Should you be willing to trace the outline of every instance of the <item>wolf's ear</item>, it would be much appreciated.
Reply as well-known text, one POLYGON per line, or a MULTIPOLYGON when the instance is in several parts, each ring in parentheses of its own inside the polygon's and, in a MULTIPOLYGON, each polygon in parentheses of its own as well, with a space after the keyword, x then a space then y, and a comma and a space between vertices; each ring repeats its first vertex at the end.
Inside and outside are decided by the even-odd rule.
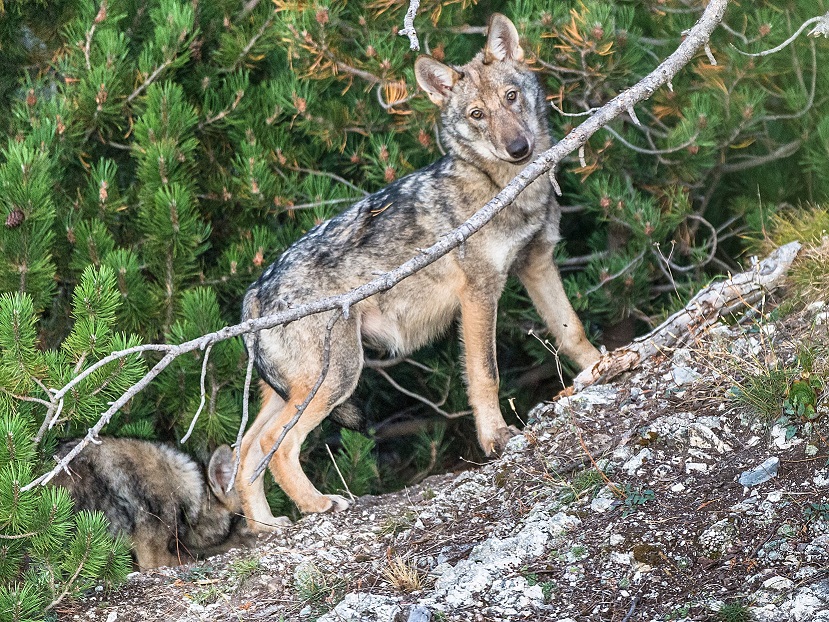
POLYGON ((415 74, 418 84, 427 94, 432 102, 439 106, 443 105, 448 98, 451 91, 460 76, 457 71, 429 56, 421 55, 415 60, 415 74))
POLYGON ((489 23, 487 41, 484 50, 484 63, 509 59, 519 61, 524 59, 524 52, 520 45, 518 32, 512 21, 502 14, 496 13, 491 16, 489 23))
POLYGON ((208 483, 211 489, 218 498, 223 501, 228 497, 227 491, 231 481, 231 477, 233 469, 233 453, 231 449, 228 445, 222 445, 216 449, 212 455, 207 468, 208 483))

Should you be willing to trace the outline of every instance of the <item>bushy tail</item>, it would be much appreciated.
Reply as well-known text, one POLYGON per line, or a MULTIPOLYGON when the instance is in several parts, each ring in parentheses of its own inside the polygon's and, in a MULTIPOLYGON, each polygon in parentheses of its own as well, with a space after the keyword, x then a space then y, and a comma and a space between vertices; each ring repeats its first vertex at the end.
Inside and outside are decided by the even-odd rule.
POLYGON ((334 408, 330 416, 331 419, 343 427, 360 432, 365 432, 365 418, 359 408, 352 401, 347 401, 334 408))

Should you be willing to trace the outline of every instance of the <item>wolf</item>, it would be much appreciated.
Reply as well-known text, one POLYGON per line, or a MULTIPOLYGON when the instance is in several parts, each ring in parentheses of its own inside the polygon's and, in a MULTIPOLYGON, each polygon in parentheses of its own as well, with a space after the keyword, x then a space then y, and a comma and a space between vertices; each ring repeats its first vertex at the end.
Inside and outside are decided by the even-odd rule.
MULTIPOLYGON (((276 530, 288 520, 273 518, 265 499, 262 477, 249 484, 254 471, 320 378, 326 349, 329 368, 322 383, 295 426, 289 430, 268 465, 276 481, 303 513, 338 511, 349 507, 344 497, 320 494, 304 473, 298 460, 303 439, 333 411, 336 418, 349 419, 346 401, 356 387, 364 361, 363 344, 397 357, 430 343, 459 318, 469 399, 480 444, 488 456, 501 451, 516 430, 507 426, 499 408, 495 337, 497 304, 510 272, 520 279, 562 351, 582 369, 600 358, 568 300, 552 254, 559 237, 560 212, 549 179, 543 175, 463 246, 391 288, 354 305, 325 337, 330 314, 318 314, 246 336, 246 345, 262 381, 260 412, 242 439, 237 487, 251 530, 276 530)), ((484 48, 467 65, 452 67, 423 54, 415 62, 416 81, 440 111, 445 157, 364 198, 339 215, 317 226, 294 244, 249 287, 243 302, 243 320, 261 317, 323 297, 346 292, 405 262, 458 226, 504 188, 528 163, 552 145, 544 93, 534 73, 527 66, 516 28, 506 16, 492 15, 484 48)))
MULTIPOLYGON (((67 471, 59 474, 51 481, 67 489, 77 510, 100 511, 108 518, 111 536, 121 534, 129 537, 135 562, 139 570, 182 564, 252 543, 255 536, 246 526, 242 516, 240 499, 235 489, 228 493, 234 459, 232 450, 225 444, 214 451, 204 474, 200 465, 187 455, 163 443, 123 438, 103 438, 101 444, 88 445, 70 464, 67 471)), ((64 457, 79 441, 62 442, 58 447, 58 457, 64 457)))

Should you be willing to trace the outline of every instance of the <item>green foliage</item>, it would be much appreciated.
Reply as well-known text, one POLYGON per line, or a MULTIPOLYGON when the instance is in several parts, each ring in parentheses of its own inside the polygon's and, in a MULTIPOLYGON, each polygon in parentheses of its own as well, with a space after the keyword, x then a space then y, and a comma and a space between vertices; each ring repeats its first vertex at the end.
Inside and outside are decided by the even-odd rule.
POLYGON ((347 585, 346 580, 309 562, 299 565, 294 574, 294 588, 299 598, 310 607, 312 615, 319 616, 334 608, 345 594, 347 585))
POLYGON ((379 473, 375 451, 375 441, 371 438, 352 430, 344 429, 340 432, 342 445, 334 457, 339 472, 329 471, 327 479, 330 489, 342 488, 341 474, 349 491, 356 496, 361 496, 376 491, 379 480, 379 473))
POLYGON ((561 495, 561 502, 566 504, 574 501, 586 493, 592 494, 600 488, 606 481, 604 474, 599 470, 591 468, 583 470, 573 475, 568 487, 564 489, 561 495))
POLYGON ((0 431, 3 441, 0 451, 0 533, 3 537, 0 552, 0 620, 40 620, 44 610, 50 610, 65 598, 75 596, 99 583, 113 585, 122 581, 131 568, 128 545, 123 539, 111 537, 107 531, 107 524, 102 514, 85 512, 72 513, 72 502, 64 488, 40 487, 23 490, 32 480, 39 462, 31 428, 23 416, 6 411, 0 414, 0 431))
POLYGON ((803 511, 805 517, 807 521, 820 520, 826 521, 829 520, 829 503, 819 503, 811 502, 806 505, 803 511))
POLYGON ((748 622, 752 618, 748 605, 738 601, 723 604, 717 612, 717 619, 721 622, 748 622))
POLYGON ((826 386, 825 370, 815 368, 815 362, 823 358, 824 352, 813 345, 800 345, 792 363, 785 366, 779 363, 759 366, 759 372, 735 379, 735 384, 730 393, 739 401, 750 406, 767 422, 774 422, 785 428, 787 440, 795 435, 800 425, 813 420, 818 416, 817 407, 826 386))
POLYGON ((263 569, 262 563, 258 557, 252 556, 251 557, 241 558, 233 561, 230 566, 237 579, 241 581, 244 581, 263 569))
POLYGON ((759 374, 749 376, 739 385, 732 388, 732 393, 738 401, 753 407, 765 421, 773 420, 781 414, 783 402, 785 398, 787 385, 792 373, 786 369, 773 368, 764 370, 759 374))
POLYGON ((626 484, 623 491, 623 516, 627 516, 638 511, 645 504, 655 499, 656 495, 653 490, 640 487, 636 487, 626 484))

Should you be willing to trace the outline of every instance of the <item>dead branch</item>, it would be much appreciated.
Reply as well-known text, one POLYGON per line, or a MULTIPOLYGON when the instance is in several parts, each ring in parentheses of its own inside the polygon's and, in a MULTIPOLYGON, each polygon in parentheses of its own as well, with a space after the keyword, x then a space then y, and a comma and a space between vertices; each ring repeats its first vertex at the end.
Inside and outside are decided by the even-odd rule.
POLYGON ((819 24, 807 35, 814 37, 821 35, 829 37, 829 11, 824 15, 811 18, 807 20, 800 26, 798 30, 782 43, 776 47, 757 53, 747 53, 734 46, 734 48, 740 54, 751 57, 760 57, 769 55, 777 52, 783 49, 789 45, 810 25, 815 23, 819 24))
POLYGON ((693 297, 684 308, 677 312, 648 334, 636 339, 627 346, 617 349, 603 357, 591 367, 581 372, 574 380, 574 387, 576 391, 600 381, 606 381, 636 367, 643 361, 667 348, 671 348, 686 341, 724 316, 746 306, 750 306, 768 292, 780 286, 789 268, 801 247, 800 243, 792 242, 776 249, 773 253, 746 272, 735 275, 728 279, 710 284, 693 297))
POLYGON ((420 46, 417 33, 414 27, 414 19, 420 4, 420 0, 409 0, 409 5, 404 20, 404 28, 399 31, 397 35, 404 36, 408 36, 411 51, 420 51, 420 46))
POLYGON ((192 419, 187 431, 180 441, 181 444, 185 443, 192 433, 195 427, 197 421, 206 403, 206 389, 205 384, 209 358, 212 347, 211 343, 205 350, 203 357, 202 367, 200 379, 200 403, 192 419))
MULTIPOLYGON (((555 168, 564 158, 584 145, 593 134, 622 113, 631 111, 634 105, 650 97, 692 60, 722 19, 729 0, 710 0, 701 17, 673 53, 654 70, 629 89, 619 94, 525 168, 494 197, 465 222, 440 238, 437 242, 403 264, 348 292, 315 300, 295 308, 243 322, 180 344, 147 344, 113 353, 85 369, 52 396, 52 402, 58 405, 69 390, 104 365, 129 355, 149 351, 160 351, 166 354, 149 372, 114 401, 77 445, 49 471, 23 487, 21 492, 46 483, 62 470, 91 442, 96 442, 97 436, 114 414, 143 389, 177 357, 217 342, 291 322, 306 316, 337 309, 345 313, 356 303, 378 293, 386 291, 404 279, 431 264, 458 247, 514 201, 519 194, 540 176, 555 168)), ((61 409, 57 408, 49 421, 53 426, 61 409)), ((149 82, 148 78, 136 92, 136 96, 149 82)))
MULTIPOLYGON (((241 449, 242 441, 247 425, 249 418, 249 410, 250 388, 254 363, 254 358, 249 355, 246 370, 244 385, 242 417, 237 433, 236 440, 234 446, 236 449, 233 468, 230 479, 230 484, 228 485, 227 492, 233 489, 241 462, 241 449)), ((245 336, 246 343, 250 335, 245 336)), ((248 343, 248 351, 252 350, 248 343)))
POLYGON ((451 413, 444 410, 441 407, 445 402, 448 397, 448 384, 446 393, 439 402, 434 402, 423 396, 417 393, 404 388, 393 379, 385 370, 380 367, 375 367, 374 371, 380 375, 394 388, 401 393, 417 400, 433 409, 435 412, 448 419, 457 418, 471 414, 471 410, 460 411, 451 413))

